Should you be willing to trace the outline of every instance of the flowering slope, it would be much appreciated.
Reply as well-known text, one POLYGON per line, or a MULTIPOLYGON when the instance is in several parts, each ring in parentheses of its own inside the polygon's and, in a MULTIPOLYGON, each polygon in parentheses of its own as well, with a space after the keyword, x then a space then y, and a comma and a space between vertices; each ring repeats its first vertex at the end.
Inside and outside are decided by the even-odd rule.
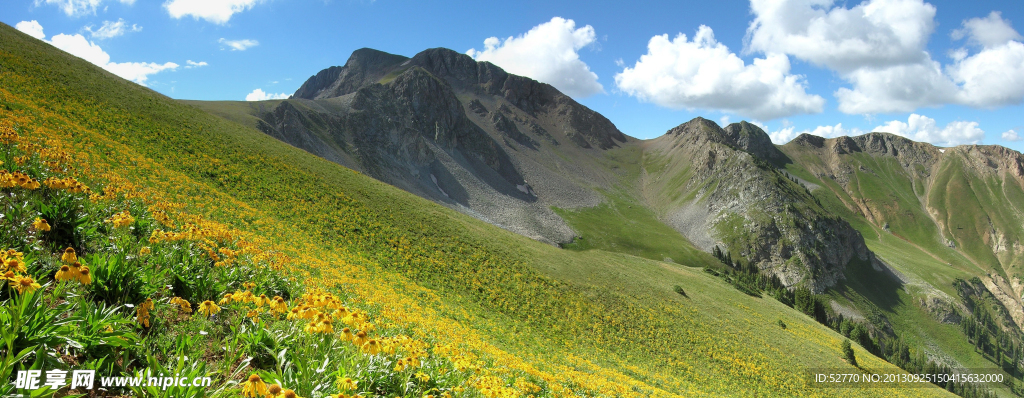
MULTIPOLYGON (((123 80, 0 25, 0 128, 7 138, 0 150, 8 186, 2 187, 4 216, 0 239, 11 274, 0 300, 25 337, 15 337, 0 353, 3 375, 19 369, 95 369, 104 374, 176 374, 211 377, 211 387, 134 387, 120 388, 131 395, 182 396, 530 396, 704 396, 708 395, 843 396, 848 390, 807 389, 803 369, 825 367, 857 372, 842 359, 841 336, 770 298, 753 298, 700 271, 611 253, 562 251, 487 225, 293 148, 255 131, 227 122, 123 80), (688 296, 671 291, 679 284, 688 296), (28 321, 49 317, 44 325, 28 321)), ((860 369, 900 373, 896 368, 855 346, 860 369)), ((943 393, 922 387, 907 391, 864 389, 863 395, 943 393)))

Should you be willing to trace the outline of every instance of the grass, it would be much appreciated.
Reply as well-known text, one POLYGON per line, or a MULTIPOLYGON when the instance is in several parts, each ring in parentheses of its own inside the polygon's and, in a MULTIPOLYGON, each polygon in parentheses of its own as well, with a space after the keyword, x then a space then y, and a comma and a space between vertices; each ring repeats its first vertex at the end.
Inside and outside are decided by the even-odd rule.
MULTIPOLYGON (((69 154, 66 164, 98 193, 110 190, 129 203, 163 203, 176 223, 173 232, 187 233, 183 219, 224 233, 227 250, 244 238, 264 260, 225 267, 267 274, 223 279, 226 286, 253 281, 256 289, 269 289, 271 275, 289 286, 289 309, 331 294, 348 307, 365 311, 377 338, 421 341, 431 359, 426 382, 409 370, 395 370, 396 354, 375 354, 345 342, 341 333, 305 332, 307 321, 249 322, 241 308, 228 312, 220 332, 196 336, 195 330, 207 328, 201 321, 177 316, 168 301, 159 303, 150 316, 166 328, 129 355, 134 359, 123 371, 179 368, 186 355, 190 372, 210 375, 220 381, 215 389, 194 392, 200 396, 238 395, 243 375, 255 373, 312 397, 343 392, 391 396, 423 393, 422 386, 439 395, 491 396, 506 395, 694 396, 744 394, 763 396, 843 396, 845 390, 807 389, 801 379, 804 368, 834 368, 855 371, 839 358, 841 336, 770 298, 753 298, 697 270, 599 250, 577 252, 560 250, 504 231, 283 144, 263 134, 181 104, 112 75, 5 26, 0 26, 0 124, 42 147, 57 145, 69 154), (249 361, 241 371, 233 358, 202 355, 205 347, 232 347, 240 340, 250 341, 254 353, 292 341, 282 360, 249 361), (400 381, 415 378, 416 391, 403 391, 400 381), (346 390, 345 377, 364 387, 346 390), (168 351, 150 361, 145 351, 168 351), (688 298, 674 293, 673 285, 684 287, 688 298), (332 358, 326 366, 312 358, 332 358)), ((858 348, 856 355, 862 368, 897 373, 896 368, 858 348)), ((910 391, 868 389, 862 395, 891 396, 942 393, 929 388, 910 391)), ((147 327, 135 321, 117 323, 116 332, 146 333, 147 327)), ((57 248, 24 249, 53 263, 57 248)), ((147 208, 134 209, 136 219, 158 221, 157 213, 147 208)), ((166 244, 166 256, 184 255, 181 245, 166 244)), ((53 277, 49 269, 32 268, 37 281, 53 277)), ((130 320, 133 311, 121 308, 116 316, 130 320)), ((146 285, 161 286, 162 280, 147 276, 146 285)), ((86 362, 100 359, 75 350, 86 362)), ((12 362, 28 367, 42 367, 19 359, 12 362)), ((201 238, 192 243, 202 259, 201 238)), ((69 370, 74 364, 63 362, 52 365, 69 370)), ((233 292, 214 286, 216 295, 233 292)), ((158 301, 171 297, 151 294, 158 301)))
POLYGON ((658 220, 651 210, 620 195, 611 194, 606 196, 606 201, 596 207, 570 210, 554 208, 555 212, 569 223, 579 236, 574 242, 564 245, 566 249, 581 251, 597 249, 628 254, 653 260, 674 262, 695 267, 701 267, 718 262, 713 257, 696 248, 677 231, 658 220))

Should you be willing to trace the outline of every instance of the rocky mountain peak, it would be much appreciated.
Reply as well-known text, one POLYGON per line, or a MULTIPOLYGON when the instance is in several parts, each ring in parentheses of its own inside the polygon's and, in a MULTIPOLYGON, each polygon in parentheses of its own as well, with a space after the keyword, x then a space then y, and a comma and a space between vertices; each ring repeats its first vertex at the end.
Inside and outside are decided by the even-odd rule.
POLYGON ((772 161, 779 161, 785 159, 785 155, 775 147, 767 133, 757 126, 745 121, 731 124, 723 129, 715 122, 701 117, 697 117, 668 131, 666 135, 679 137, 679 143, 687 145, 700 145, 709 142, 719 143, 748 153, 763 160, 772 161))
POLYGON ((315 99, 321 99, 342 96, 354 92, 364 86, 375 83, 409 59, 406 57, 367 48, 363 48, 353 52, 344 66, 334 66, 323 70, 310 78, 293 94, 292 98, 315 99))
POLYGON ((770 161, 779 161, 785 158, 785 155, 775 147, 768 134, 763 131, 760 127, 742 120, 741 122, 728 125, 723 130, 728 140, 735 146, 759 158, 770 161))

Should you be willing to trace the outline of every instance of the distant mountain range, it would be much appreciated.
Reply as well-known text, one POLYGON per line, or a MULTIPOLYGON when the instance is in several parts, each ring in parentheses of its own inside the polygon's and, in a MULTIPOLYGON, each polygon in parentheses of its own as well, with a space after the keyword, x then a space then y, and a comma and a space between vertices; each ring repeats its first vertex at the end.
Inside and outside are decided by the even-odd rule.
POLYGON ((999 146, 966 146, 944 149, 883 133, 828 139, 803 134, 785 146, 774 146, 763 129, 743 121, 723 127, 701 117, 683 124, 652 140, 640 140, 623 134, 607 119, 546 84, 507 73, 497 66, 445 48, 428 49, 410 58, 369 49, 356 50, 344 65, 327 68, 308 79, 289 100, 254 103, 195 103, 208 110, 241 121, 294 146, 501 227, 548 243, 563 245, 580 238, 577 227, 553 210, 591 208, 617 195, 651 210, 659 221, 681 233, 686 243, 709 253, 716 246, 738 260, 779 276, 785 285, 804 283, 819 293, 843 279, 845 266, 854 258, 884 267, 861 236, 878 229, 904 239, 927 253, 963 267, 992 271, 1000 287, 1019 304, 1024 287, 1016 271, 1024 261, 1024 176, 1024 156, 999 146))

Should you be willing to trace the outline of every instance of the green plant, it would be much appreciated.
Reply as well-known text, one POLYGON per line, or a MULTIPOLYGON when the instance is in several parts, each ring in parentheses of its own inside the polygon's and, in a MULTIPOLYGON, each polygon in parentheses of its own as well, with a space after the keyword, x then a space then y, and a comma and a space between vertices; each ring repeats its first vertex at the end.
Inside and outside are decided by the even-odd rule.
POLYGON ((43 302, 44 292, 49 283, 38 290, 21 294, 13 293, 9 299, 1 303, 0 324, 4 325, 1 334, 7 353, 19 352, 30 347, 38 347, 37 353, 53 349, 60 345, 67 345, 73 347, 81 347, 80 343, 72 338, 71 328, 73 323, 82 321, 76 317, 65 317, 72 309, 72 304, 66 301, 48 302, 43 302))
POLYGON ((50 223, 52 229, 43 236, 53 249, 58 250, 68 247, 83 249, 83 236, 87 234, 84 228, 89 219, 76 198, 70 194, 57 192, 47 201, 37 200, 36 205, 42 217, 50 223))
POLYGON ((119 312, 125 307, 117 306, 110 306, 105 303, 97 303, 81 298, 77 301, 77 310, 72 316, 80 321, 71 324, 71 332, 75 335, 81 350, 88 358, 100 358, 116 356, 132 349, 138 345, 139 339, 133 330, 133 321, 127 318, 119 312))
MULTIPOLYGON (((279 384, 293 390, 300 396, 306 397, 323 395, 333 390, 335 379, 332 372, 325 371, 334 361, 349 362, 352 358, 349 350, 342 349, 343 342, 328 336, 313 335, 302 333, 296 333, 299 338, 291 341, 291 346, 278 352, 276 356, 277 363, 273 373, 261 371, 260 375, 266 380, 273 380, 279 384), (343 355, 343 359, 337 357, 343 355)), ((292 332, 299 332, 296 328, 292 332)))
POLYGON ((169 359, 167 366, 160 363, 154 355, 148 355, 147 360, 147 367, 133 375, 125 375, 129 378, 138 379, 141 385, 135 385, 127 388, 136 396, 178 398, 200 398, 213 395, 218 390, 212 390, 212 374, 206 370, 206 363, 196 358, 190 358, 184 355, 178 355, 169 359), (211 385, 205 385, 202 381, 206 378, 211 378, 211 385), (151 385, 151 379, 161 385, 151 385), (180 385, 179 380, 186 381, 185 385, 180 385), (199 385, 191 385, 195 381, 199 381, 199 385))
POLYGON ((90 267, 93 278, 93 282, 90 286, 93 299, 111 304, 135 304, 142 301, 154 291, 147 283, 147 280, 160 280, 161 271, 148 271, 159 275, 144 277, 144 272, 135 261, 130 261, 120 255, 104 254, 91 254, 85 258, 85 263, 90 267))

